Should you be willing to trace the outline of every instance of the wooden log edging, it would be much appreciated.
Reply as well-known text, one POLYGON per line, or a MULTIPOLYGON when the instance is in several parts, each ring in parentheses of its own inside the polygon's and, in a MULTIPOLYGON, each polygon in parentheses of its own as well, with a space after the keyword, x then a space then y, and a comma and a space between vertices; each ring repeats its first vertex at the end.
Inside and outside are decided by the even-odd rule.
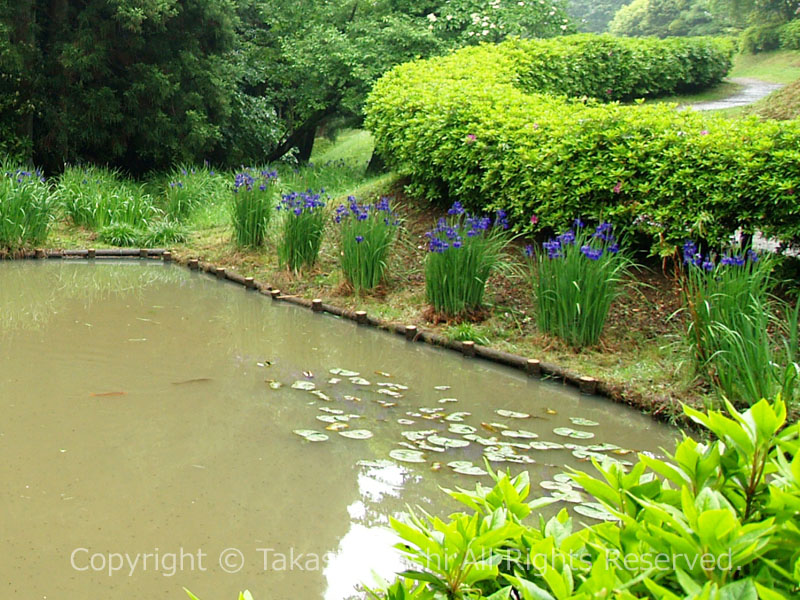
POLYGON ((230 269, 189 257, 176 256, 166 249, 123 249, 72 249, 62 250, 40 249, 21 251, 1 258, 17 259, 132 258, 161 259, 166 263, 171 262, 239 285, 248 290, 256 290, 263 295, 270 296, 273 301, 282 301, 320 313, 325 313, 402 336, 410 343, 420 342, 458 352, 467 359, 479 358, 522 371, 535 378, 559 380, 587 394, 600 396, 648 413, 654 419, 675 424, 676 420, 682 425, 695 428, 693 422, 681 417, 680 402, 674 398, 659 395, 647 396, 626 389, 621 385, 607 382, 583 375, 554 364, 492 348, 471 342, 455 341, 429 330, 413 325, 395 323, 372 317, 362 310, 351 310, 329 304, 319 299, 308 299, 284 293, 263 282, 242 275, 230 269))

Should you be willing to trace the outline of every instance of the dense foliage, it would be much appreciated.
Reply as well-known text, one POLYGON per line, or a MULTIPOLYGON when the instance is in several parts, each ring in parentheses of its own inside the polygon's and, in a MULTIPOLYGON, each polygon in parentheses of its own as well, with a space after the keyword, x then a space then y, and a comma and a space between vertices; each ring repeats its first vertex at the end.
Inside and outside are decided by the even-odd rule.
POLYGON ((711 433, 714 441, 704 445, 687 436, 665 460, 643 453, 628 470, 611 456, 592 458, 597 476, 575 471, 571 477, 576 486, 595 497, 598 503, 592 515, 609 521, 580 528, 566 508, 548 521, 535 513, 552 499, 529 499, 532 489, 526 472, 513 478, 499 472, 491 489, 478 484, 475 490, 448 491, 467 508, 444 519, 425 514, 391 522, 403 541, 396 546, 414 565, 374 597, 389 600, 413 599, 586 600, 593 598, 676 600, 726 600, 741 599, 786 600, 800 594, 800 531, 797 520, 800 508, 799 424, 786 426, 786 404, 779 399, 772 403, 762 400, 742 414, 728 403, 727 414, 715 411, 703 413, 685 407, 686 415, 711 433))
POLYGON ((621 8, 614 16, 608 26, 608 31, 616 35, 635 36, 655 36, 659 37, 680 36, 714 35, 730 31, 736 24, 735 20, 726 12, 726 8, 713 0, 634 0, 621 8))
POLYGON ((540 91, 614 99, 635 97, 706 85, 718 81, 729 68, 730 44, 708 39, 631 40, 597 36, 578 36, 542 42, 511 41, 495 46, 464 49, 450 56, 398 66, 379 81, 370 97, 367 122, 376 137, 376 148, 397 171, 410 177, 416 192, 434 199, 459 200, 473 212, 506 207, 517 226, 526 228, 530 215, 537 214, 541 225, 561 229, 579 215, 613 222, 626 228, 634 227, 650 237, 654 251, 670 255, 689 236, 724 242, 736 228, 755 229, 788 240, 800 237, 800 211, 795 194, 800 175, 800 123, 724 119, 658 105, 628 106, 534 94, 540 91))
POLYGON ((570 0, 567 6, 567 12, 572 17, 580 31, 588 32, 601 33, 606 32, 609 23, 620 8, 626 5, 626 0, 570 0))
POLYGON ((306 160, 319 127, 360 119, 362 103, 373 82, 393 65, 482 40, 499 40, 509 35, 550 37, 572 31, 561 0, 524 3, 508 0, 445 0, 418 2, 403 0, 293 2, 283 0, 89 0, 80 3, 63 0, 0 1, 0 155, 31 159, 49 171, 59 171, 65 162, 109 164, 134 172, 208 159, 231 166, 271 162, 293 152, 299 160, 306 160))

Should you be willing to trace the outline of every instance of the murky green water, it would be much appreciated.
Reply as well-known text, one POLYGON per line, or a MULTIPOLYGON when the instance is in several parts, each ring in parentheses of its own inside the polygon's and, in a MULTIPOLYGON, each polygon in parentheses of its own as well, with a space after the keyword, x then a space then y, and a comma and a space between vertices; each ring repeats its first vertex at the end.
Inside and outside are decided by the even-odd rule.
MULTIPOLYGON (((447 430, 454 424, 476 427, 475 435, 526 444, 530 439, 507 437, 481 426, 482 421, 538 433, 538 441, 581 444, 612 443, 624 448, 656 452, 672 445, 676 432, 609 401, 582 396, 561 384, 537 382, 519 373, 281 303, 178 267, 138 262, 38 262, 0 263, 0 516, 0 585, 3 597, 72 600, 91 598, 182 598, 184 585, 206 600, 234 598, 239 589, 249 588, 259 598, 344 598, 374 569, 387 575, 399 566, 383 525, 409 503, 443 515, 453 508, 438 487, 469 486, 489 478, 455 474, 446 463, 462 459, 483 467, 483 446, 477 442, 441 453, 426 449, 422 465, 396 461, 388 456, 406 441, 401 432, 433 429, 450 439, 464 438, 447 430), (350 416, 349 429, 367 429, 375 435, 365 440, 343 438, 316 417, 350 416), (594 432, 592 440, 570 439, 552 433, 559 426, 594 432), (289 387, 296 381, 312 381, 331 401, 289 387), (329 441, 310 443, 292 432, 310 428, 329 435, 329 441), (462 421, 446 421, 420 409, 470 412, 462 421), (405 385, 400 398, 377 393, 379 382, 405 385), (329 369, 356 370, 370 385, 357 385, 329 369), (531 418, 502 417, 496 408, 528 413, 531 418), (596 427, 574 425, 571 416, 600 422, 596 427), (285 384, 272 390, 268 380, 285 384)), ((495 468, 528 469, 534 481, 548 479, 568 465, 587 465, 568 450, 514 450, 536 461, 532 464, 494 463, 495 468)))

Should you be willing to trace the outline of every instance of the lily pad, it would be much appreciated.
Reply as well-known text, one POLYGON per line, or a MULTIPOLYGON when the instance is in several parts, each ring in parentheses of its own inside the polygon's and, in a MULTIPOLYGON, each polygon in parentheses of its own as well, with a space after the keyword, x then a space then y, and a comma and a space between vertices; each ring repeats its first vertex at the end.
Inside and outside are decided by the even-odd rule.
POLYGON ((553 491, 551 495, 554 498, 560 501, 576 504, 583 501, 583 496, 577 491, 573 489, 568 490, 570 491, 553 491))
POLYGON ((548 441, 534 441, 530 443, 530 448, 536 450, 556 450, 563 449, 566 447, 562 444, 548 441))
POLYGON ((573 485, 573 479, 569 474, 565 473, 558 473, 552 476, 553 481, 560 483, 567 484, 571 486, 573 485))
POLYGON ((578 504, 573 507, 575 512, 583 516, 602 521, 612 521, 618 519, 608 511, 602 504, 594 502, 588 502, 586 503, 578 504))
POLYGON ((323 433, 313 430, 307 430, 299 429, 292 432, 302 437, 308 441, 313 442, 319 442, 328 440, 329 436, 323 433))
POLYGON ((385 387, 392 388, 398 390, 409 390, 408 386, 393 382, 378 382, 376 385, 380 387, 385 387))
POLYGON ((529 431, 523 430, 512 430, 502 430, 501 435, 508 437, 516 438, 529 439, 535 439, 539 437, 538 434, 529 431))
POLYGON ((438 391, 444 391, 449 390, 451 386, 447 385, 436 385, 438 386, 434 386, 434 389, 438 391))
POLYGON ((339 409, 332 408, 325 406, 320 406, 319 409, 320 411, 325 412, 329 414, 335 415, 339 415, 344 414, 344 411, 343 411, 339 409))
POLYGON ((354 384, 355 385, 363 386, 367 386, 371 385, 369 381, 363 378, 354 376, 349 378, 350 382, 354 384))
POLYGON ((339 383, 343 380, 341 378, 333 377, 329 379, 328 379, 327 383, 334 385, 339 383))
POLYGON ((392 389, 388 388, 382 388, 378 390, 378 393, 381 394, 387 395, 396 398, 402 398, 403 396, 402 394, 392 389))
POLYGON ((378 459, 374 460, 361 460, 356 463, 358 466, 370 468, 376 468, 383 469, 388 467, 392 467, 396 466, 394 462, 386 459, 378 459))
POLYGON ((622 450, 622 448, 614 444, 608 443, 603 443, 601 444, 594 444, 587 447, 587 449, 592 451, 599 452, 606 452, 622 450))
POLYGON ((361 402, 361 398, 354 396, 350 395, 346 395, 342 397, 348 401, 357 402, 361 402))
POLYGON ((383 400, 377 400, 376 402, 380 405, 384 407, 389 408, 397 406, 397 402, 391 402, 383 400))
POLYGON ((343 377, 357 377, 360 373, 353 371, 348 370, 339 368, 329 369, 329 372, 334 375, 339 375, 343 377))
POLYGON ((343 422, 347 422, 345 421, 349 420, 342 415, 317 415, 316 418, 317 420, 328 423, 343 422))
POLYGON ((478 476, 487 475, 488 473, 481 468, 468 461, 453 461, 447 464, 457 473, 465 475, 478 476))
POLYGON ((451 403, 458 402, 458 398, 442 398, 437 401, 441 404, 451 403))
POLYGON ((405 438, 410 441, 418 441, 423 440, 432 435, 436 433, 436 430, 421 430, 417 431, 405 431, 400 434, 405 438))
POLYGON ((436 446, 429 444, 424 440, 417 443, 417 447, 424 450, 428 450, 440 453, 447 451, 445 447, 436 446))
POLYGON ((312 389, 311 394, 326 402, 331 402, 332 398, 320 390, 313 390, 312 389))
POLYGON ((494 412, 503 417, 510 418, 522 419, 529 418, 531 414, 520 412, 503 409, 498 409, 494 412))
POLYGON ((448 427, 449 432, 460 435, 471 434, 475 433, 478 430, 474 427, 469 425, 456 423, 452 424, 448 427))
POLYGON ((292 384, 291 388, 306 391, 311 391, 316 389, 316 385, 312 382, 308 381, 298 380, 292 384))
POLYGON ((449 422, 462 422, 466 417, 471 416, 471 412, 461 411, 459 412, 455 412, 448 415, 445 420, 449 422))
POLYGON ((415 424, 415 421, 410 419, 404 419, 400 418, 402 419, 397 419, 397 423, 406 426, 415 424))
POLYGON ((539 486, 549 491, 554 491, 567 492, 572 491, 572 487, 569 484, 546 480, 539 482, 539 486))
POLYGON ((473 441, 483 446, 493 446, 497 444, 497 438, 493 437, 491 438, 487 438, 474 434, 468 434, 463 437, 468 440, 473 441))
POLYGON ((273 380, 268 380, 268 384, 271 389, 275 390, 279 389, 284 386, 281 382, 273 380))
POLYGON ((424 453, 418 450, 399 449, 390 450, 389 456, 394 459, 402 462, 417 463, 422 463, 426 462, 424 453))
POLYGON ((577 430, 567 427, 558 427, 553 430, 554 434, 564 437, 568 437, 576 439, 590 439, 596 436, 594 433, 577 430))
POLYGON ((347 438, 354 439, 368 439, 374 436, 371 431, 363 429, 358 429, 356 430, 339 431, 339 435, 347 438))
POLYGON ((592 427, 600 425, 598 422, 583 418, 579 417, 570 417, 570 421, 574 424, 579 426, 592 427))
POLYGON ((427 414, 435 414, 441 412, 445 410, 443 407, 435 407, 433 408, 420 408, 418 409, 420 413, 427 414))
POLYGON ((461 439, 456 439, 438 435, 432 435, 426 439, 430 443, 438 446, 442 446, 448 448, 457 448, 469 446, 469 441, 461 439))

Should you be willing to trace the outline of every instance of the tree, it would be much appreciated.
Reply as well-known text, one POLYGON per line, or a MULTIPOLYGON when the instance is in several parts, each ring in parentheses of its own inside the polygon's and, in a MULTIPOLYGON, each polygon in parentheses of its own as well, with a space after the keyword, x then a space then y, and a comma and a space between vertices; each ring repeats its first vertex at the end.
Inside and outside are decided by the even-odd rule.
POLYGON ((601 33, 606 31, 609 24, 618 10, 626 4, 627 0, 569 0, 567 7, 567 11, 580 31, 601 33))

